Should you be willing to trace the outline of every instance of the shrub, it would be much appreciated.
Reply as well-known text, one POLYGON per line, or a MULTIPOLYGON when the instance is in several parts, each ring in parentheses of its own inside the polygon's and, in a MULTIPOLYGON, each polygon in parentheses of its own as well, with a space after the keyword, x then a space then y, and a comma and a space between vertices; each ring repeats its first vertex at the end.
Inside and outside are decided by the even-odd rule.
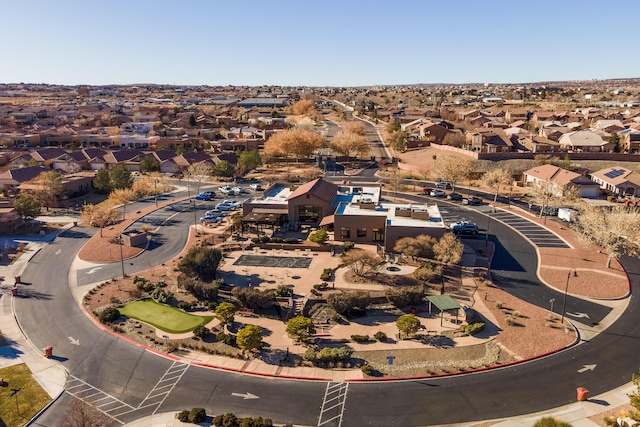
POLYGON ((272 237, 270 241, 272 243, 283 243, 284 241, 284 239, 280 237, 272 237))
POLYGON ((353 311, 356 307, 362 310, 366 308, 370 301, 370 293, 363 291, 354 291, 350 292, 343 292, 331 294, 327 298, 328 305, 339 314, 343 315, 353 311))
POLYGON ((314 362, 315 362, 316 358, 317 358, 317 354, 315 350, 311 348, 310 348, 306 350, 303 356, 303 359, 307 361, 314 362))
POLYGON ((505 319, 507 325, 511 326, 515 326, 517 322, 516 321, 514 317, 510 316, 506 316, 505 319))
POLYGON ((208 328, 203 325, 198 325, 193 331, 194 336, 202 339, 203 338, 207 336, 210 332, 208 328))
POLYGON ((280 297, 291 297, 293 294, 293 289, 287 286, 283 285, 279 285, 276 289, 275 292, 275 296, 280 297))
POLYGON ((222 252, 215 248, 199 246, 194 246, 185 254, 178 264, 178 270, 190 277, 197 277, 203 280, 207 280, 214 278, 219 264, 222 259, 222 252))
POLYGON ((395 306, 400 308, 412 305, 413 306, 419 305, 423 302, 424 294, 424 290, 422 286, 408 287, 396 289, 390 289, 385 292, 385 295, 388 301, 395 306))
POLYGON ((183 274, 178 277, 178 286, 184 289, 199 300, 215 302, 217 300, 219 288, 224 283, 223 279, 215 280, 209 283, 204 282, 196 278, 183 274))
POLYGON ((176 418, 180 421, 184 423, 190 422, 189 421, 189 411, 187 410, 182 410, 177 414, 176 418))
POLYGON ((544 417, 537 421, 534 425, 534 427, 571 427, 572 425, 566 422, 556 419, 552 417, 544 417))
POLYGON ((178 308, 186 311, 190 310, 194 307, 194 303, 189 302, 185 301, 179 301, 177 305, 178 308))
POLYGON ((315 289, 321 291, 328 289, 328 283, 324 282, 319 284, 313 285, 313 289, 315 289))
POLYGON ((221 342, 222 342, 227 345, 234 346, 236 346, 236 338, 235 336, 230 334, 226 334, 223 332, 218 332, 220 333, 216 334, 216 339, 221 342))
POLYGON ((360 368, 364 375, 370 376, 373 374, 374 370, 374 369, 371 365, 367 364, 365 364, 360 368))
POLYGON ((98 315, 100 322, 104 324, 111 323, 115 322, 120 316, 120 314, 119 310, 115 307, 109 307, 105 309, 98 315))
POLYGON ((206 421, 207 415, 206 417, 206 412, 204 408, 192 408, 190 412, 189 413, 189 422, 196 424, 202 423, 202 422, 206 421))
POLYGON ((260 290, 262 289, 251 287, 253 288, 234 288, 232 292, 233 296, 237 298, 243 306, 252 309, 263 309, 272 307, 275 294, 274 290, 270 289, 260 290))
POLYGON ((354 341, 359 343, 371 341, 369 335, 351 335, 351 339, 354 341))
POLYGON ((343 243, 342 248, 343 252, 345 253, 354 248, 355 246, 355 242, 349 241, 347 241, 343 243))
POLYGON ((328 362, 337 361, 345 361, 350 359, 353 352, 353 350, 348 347, 337 347, 339 348, 324 347, 317 355, 317 360, 328 362))
POLYGON ((261 236, 259 239, 260 242, 263 243, 269 243, 271 239, 269 236, 261 236))
POLYGON ((309 235, 308 239, 312 242, 319 244, 324 244, 329 238, 329 236, 326 230, 322 229, 319 230, 309 235))
POLYGON ((502 309, 504 305, 504 303, 500 301, 496 301, 495 303, 495 307, 499 309, 502 309))
POLYGON ((213 422, 214 426, 219 427, 236 427, 238 422, 237 417, 232 413, 226 413, 228 414, 220 415, 214 417, 213 422))
POLYGON ((172 292, 168 292, 160 287, 156 287, 153 291, 151 295, 152 298, 160 303, 165 304, 174 297, 172 292))
POLYGON ((374 337, 377 341, 381 342, 385 342, 387 341, 387 337, 386 333, 382 332, 383 331, 379 331, 374 334, 374 337))
POLYGON ((325 268, 322 273, 320 277, 320 280, 326 281, 330 280, 332 272, 332 269, 330 268, 325 268))
POLYGON ((310 290, 310 293, 315 296, 321 296, 321 292, 320 292, 316 289, 314 288, 310 290))
POLYGON ((284 243, 292 244, 293 243, 299 243, 298 239, 296 238, 285 238, 284 241, 284 243))
POLYGON ((465 326, 464 328, 464 332, 468 335, 472 336, 484 330, 485 326, 485 322, 477 322, 465 326))

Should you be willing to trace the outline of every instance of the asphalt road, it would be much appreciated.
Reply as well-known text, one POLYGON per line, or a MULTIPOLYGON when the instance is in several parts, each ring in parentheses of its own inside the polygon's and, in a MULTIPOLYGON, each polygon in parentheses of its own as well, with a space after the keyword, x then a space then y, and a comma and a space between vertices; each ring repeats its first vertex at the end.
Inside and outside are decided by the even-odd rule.
MULTIPOLYGON (((72 392, 80 389, 80 397, 87 398, 98 389, 98 395, 120 400, 125 405, 114 411, 120 421, 129 421, 156 411, 169 411, 201 406, 211 413, 233 412, 237 415, 269 416, 277 423, 290 422, 301 425, 350 426, 377 425, 432 425, 504 417, 543 410, 576 401, 576 387, 583 386, 597 394, 624 384, 638 369, 637 359, 631 356, 640 352, 640 324, 635 319, 639 309, 637 298, 633 297, 623 316, 604 333, 567 351, 529 363, 472 375, 415 381, 341 385, 250 377, 192 366, 185 367, 120 340, 98 328, 85 318, 73 300, 67 284, 70 265, 74 255, 88 237, 87 231, 79 227, 62 235, 33 258, 23 275, 27 296, 16 301, 17 317, 26 334, 38 348, 54 345, 54 354, 71 375, 72 392), (170 378, 176 378, 162 397, 151 399, 158 385, 170 378), (342 387, 342 397, 334 408, 330 389, 334 386, 342 387), (588 364, 597 364, 596 370, 579 373, 579 369, 588 364), (244 399, 243 393, 255 395, 258 399, 244 399)), ((491 239, 499 245, 494 262, 494 279, 512 281, 510 292, 521 292, 530 298, 547 299, 549 290, 541 290, 535 279, 535 259, 531 245, 507 227, 496 223, 491 239)), ((68 400, 64 398, 54 404, 35 425, 58 425, 68 400)), ((628 269, 633 288, 639 285, 640 261, 625 257, 622 264, 628 269)), ((468 215, 482 215, 471 210, 468 215)))

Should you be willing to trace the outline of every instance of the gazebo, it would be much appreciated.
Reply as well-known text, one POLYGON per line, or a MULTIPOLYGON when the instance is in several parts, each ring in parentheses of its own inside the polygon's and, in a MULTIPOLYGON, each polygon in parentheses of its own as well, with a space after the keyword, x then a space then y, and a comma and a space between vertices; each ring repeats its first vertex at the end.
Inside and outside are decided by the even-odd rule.
POLYGON ((436 306, 440 311, 440 317, 441 321, 440 326, 443 326, 443 315, 445 311, 456 310, 456 323, 457 325, 459 310, 462 307, 455 300, 448 295, 444 294, 438 295, 427 296, 427 300, 429 301, 429 312, 431 315, 432 308, 432 304, 436 306))

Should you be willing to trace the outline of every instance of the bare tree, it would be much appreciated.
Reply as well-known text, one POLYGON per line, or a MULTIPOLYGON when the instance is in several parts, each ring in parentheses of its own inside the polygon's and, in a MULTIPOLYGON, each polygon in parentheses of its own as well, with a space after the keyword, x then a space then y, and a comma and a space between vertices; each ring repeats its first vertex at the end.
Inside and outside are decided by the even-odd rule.
POLYGON ((379 256, 361 249, 353 249, 342 256, 343 263, 354 273, 359 276, 364 276, 370 272, 377 270, 381 260, 379 256))
POLYGON ((537 180, 529 187, 527 193, 530 197, 532 202, 540 207, 539 217, 542 217, 546 208, 554 201, 559 202, 563 200, 563 189, 553 182, 544 180, 537 180))
POLYGON ((426 235, 419 235, 414 238, 412 237, 405 237, 397 240, 393 250, 396 252, 409 256, 415 261, 419 257, 424 257, 429 258, 433 256, 433 247, 437 241, 434 237, 426 235))
POLYGON ((623 206, 616 206, 611 211, 589 205, 583 204, 580 209, 577 225, 580 232, 580 240, 584 245, 594 243, 602 247, 607 256, 606 267, 610 268, 611 261, 618 258, 623 254, 634 256, 640 255, 640 213, 628 210, 623 206))
POLYGON ((406 186, 403 181, 404 177, 399 170, 396 166, 388 176, 387 174, 383 180, 384 185, 388 187, 392 191, 394 192, 394 203, 396 199, 397 192, 401 192, 405 190, 406 186))
POLYGON ((446 266, 456 264, 461 260, 464 250, 464 246, 456 236, 452 233, 445 233, 433 247, 433 251, 437 260, 446 266))
POLYGON ((43 172, 29 182, 30 190, 45 206, 47 210, 48 210, 52 203, 56 201, 65 194, 65 187, 62 176, 59 172, 51 170, 49 171, 43 172))
POLYGON ((187 169, 187 175, 196 181, 196 193, 200 193, 200 186, 203 181, 210 177, 213 171, 213 165, 209 162, 202 161, 197 163, 191 164, 187 169))
POLYGON ((65 417, 63 423, 63 427, 108 427, 117 425, 114 420, 94 407, 78 399, 73 398, 70 408, 65 417))
POLYGON ((89 204, 83 207, 80 217, 83 223, 88 226, 100 228, 100 235, 102 238, 102 232, 103 228, 116 222, 119 216, 119 212, 115 209, 107 204, 101 204, 97 205, 89 204))
POLYGON ((330 148, 340 154, 350 158, 355 153, 356 155, 363 156, 370 152, 370 148, 365 137, 354 132, 340 131, 333 138, 330 145, 330 148))
POLYGON ((440 178, 450 182, 452 186, 452 191, 455 192, 457 182, 467 179, 474 172, 477 161, 476 159, 466 156, 440 156, 437 161, 437 172, 440 178))
POLYGON ((497 168, 487 172, 483 176, 483 181, 487 186, 491 188, 495 191, 494 197, 494 201, 496 203, 499 192, 501 185, 510 185, 513 181, 513 177, 509 171, 501 168, 497 168))
POLYGON ((326 138, 314 131, 305 129, 293 128, 276 133, 269 138, 265 143, 264 152, 267 157, 287 157, 290 155, 297 159, 307 157, 319 149, 325 146, 326 142, 326 138))

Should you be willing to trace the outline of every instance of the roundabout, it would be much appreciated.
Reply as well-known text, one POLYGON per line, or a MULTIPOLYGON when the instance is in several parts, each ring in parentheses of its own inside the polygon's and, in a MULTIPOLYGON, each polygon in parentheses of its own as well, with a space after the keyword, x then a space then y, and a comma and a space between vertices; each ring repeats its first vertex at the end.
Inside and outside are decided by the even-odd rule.
MULTIPOLYGON (((57 354, 66 359, 62 363, 72 376, 127 404, 127 408, 115 415, 119 421, 128 422, 155 412, 173 411, 199 405, 214 413, 233 411, 238 414, 252 414, 271 417, 276 422, 293 422, 300 425, 319 425, 321 421, 330 419, 331 415, 311 408, 322 408, 330 386, 343 382, 338 378, 319 378, 324 381, 293 381, 281 378, 266 379, 228 373, 232 366, 218 366, 219 370, 201 369, 196 362, 189 365, 159 402, 147 399, 160 379, 183 361, 161 357, 96 329, 83 315, 73 301, 66 281, 73 257, 91 232, 79 227, 70 238, 62 234, 54 244, 43 248, 23 274, 24 280, 34 284, 41 297, 16 301, 16 314, 25 332, 37 347, 53 344, 57 354), (260 397, 247 406, 233 394, 248 392, 260 397), (50 325, 44 330, 38 321, 43 313, 47 313, 50 325), (69 335, 80 340, 80 345, 70 344, 69 335), (67 254, 53 255, 62 247, 67 254), (310 409, 301 413, 300 407, 310 409)), ((502 418, 544 410, 575 401, 575 387, 586 386, 594 395, 625 384, 636 369, 625 355, 638 346, 634 337, 640 336, 638 326, 625 313, 616 321, 606 321, 590 327, 594 335, 579 345, 549 357, 478 374, 410 381, 369 384, 345 382, 344 395, 349 398, 341 402, 343 426, 384 423, 400 425, 424 425, 471 422, 475 420, 502 418), (596 363, 596 370, 578 373, 582 366, 596 363)), ((527 284, 536 283, 535 252, 530 245, 507 226, 497 224, 491 229, 496 236, 497 250, 508 249, 512 263, 499 270, 492 269, 493 278, 522 282, 526 276, 527 284)), ((143 254, 133 260, 136 269, 167 261, 153 254, 148 261, 143 254)), ((636 259, 622 259, 633 285, 640 270, 636 259)), ((551 290, 545 288, 529 288, 530 297, 548 300, 551 290)), ((41 417, 50 425, 56 425, 56 415, 50 410, 41 417)), ((119 265, 104 266, 101 274, 107 276, 118 270, 119 265)), ((172 234, 167 226, 165 241, 180 240, 181 233, 172 234)), ((297 377, 304 380, 313 371, 302 369, 297 377)), ((635 300, 631 297, 628 308, 617 311, 634 311, 635 300)), ((174 218, 176 225, 188 223, 188 213, 184 219, 174 218)), ((53 405, 67 405, 65 395, 53 405)), ((570 300, 567 311, 577 313, 570 300)))

